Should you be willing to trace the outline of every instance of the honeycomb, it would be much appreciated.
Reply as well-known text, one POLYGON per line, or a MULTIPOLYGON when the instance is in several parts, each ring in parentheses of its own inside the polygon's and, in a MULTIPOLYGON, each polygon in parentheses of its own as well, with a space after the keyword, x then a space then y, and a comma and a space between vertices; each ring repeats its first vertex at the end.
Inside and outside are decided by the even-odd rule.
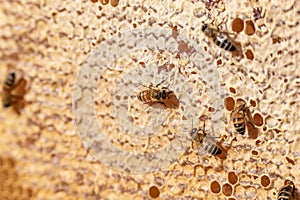
POLYGON ((298 69, 299 53, 299 38, 300 2, 295 0, 289 1, 231 1, 227 0, 175 1, 96 1, 16 1, 0 1, 0 45, 1 70, 0 83, 4 84, 7 73, 12 70, 20 71, 28 86, 24 97, 25 103, 18 114, 14 108, 1 108, 0 193, 0 199, 211 199, 243 200, 254 199, 276 199, 278 190, 290 179, 296 186, 295 199, 300 199, 300 149, 299 145, 300 73, 298 69), (180 101, 179 109, 165 109, 145 106, 135 98, 142 85, 156 84, 165 79, 164 85, 172 89, 180 101), (204 155, 200 157, 188 133, 193 127, 201 127, 203 119, 207 121, 207 133, 215 136, 224 153, 219 156, 204 155), (241 49, 238 54, 225 51, 214 44, 212 39, 205 36, 201 30, 202 23, 220 24, 220 29, 241 49), (239 99, 244 100, 247 104, 255 126, 248 125, 245 136, 237 134, 231 122, 230 115, 239 99), (127 33, 133 33, 134 39, 124 39, 127 33), (149 37, 152 42, 144 42, 149 37), (128 51, 121 52, 126 47, 128 51))

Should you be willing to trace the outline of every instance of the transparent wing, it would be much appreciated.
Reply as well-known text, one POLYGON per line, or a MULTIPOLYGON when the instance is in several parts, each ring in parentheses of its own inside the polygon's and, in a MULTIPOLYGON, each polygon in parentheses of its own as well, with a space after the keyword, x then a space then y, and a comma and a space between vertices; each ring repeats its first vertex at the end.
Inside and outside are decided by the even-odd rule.
POLYGON ((209 136, 205 138, 204 138, 202 142, 203 143, 199 143, 199 141, 197 145, 198 155, 201 157, 205 155, 216 155, 220 154, 221 149, 220 148, 217 144, 215 140, 215 138, 209 138, 209 136))

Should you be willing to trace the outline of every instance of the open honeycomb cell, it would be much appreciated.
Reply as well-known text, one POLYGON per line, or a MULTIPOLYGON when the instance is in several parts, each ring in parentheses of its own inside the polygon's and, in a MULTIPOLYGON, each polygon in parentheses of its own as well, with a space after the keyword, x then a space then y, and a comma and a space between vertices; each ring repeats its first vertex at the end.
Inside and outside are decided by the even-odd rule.
POLYGON ((260 177, 260 179, 262 187, 267 188, 267 190, 270 186, 272 182, 271 181, 269 176, 268 175, 264 175, 260 177))
POLYGON ((151 198, 155 198, 159 197, 160 193, 160 192, 157 186, 154 185, 150 187, 149 190, 149 195, 151 198))
POLYGON ((231 26, 232 24, 232 30, 235 32, 239 33, 243 31, 244 27, 244 21, 242 19, 238 18, 237 18, 233 20, 231 26))
POLYGON ((235 185, 238 181, 238 177, 235 172, 229 172, 228 175, 228 182, 233 185, 235 185))
POLYGON ((222 193, 226 196, 231 196, 233 192, 233 188, 230 184, 226 183, 223 185, 222 186, 222 193))
POLYGON ((255 32, 255 26, 252 20, 248 20, 246 21, 245 22, 245 26, 246 24, 245 29, 245 33, 248 35, 253 35, 255 32))
POLYGON ((218 181, 215 180, 211 182, 210 187, 211 192, 217 194, 221 191, 221 187, 218 181))

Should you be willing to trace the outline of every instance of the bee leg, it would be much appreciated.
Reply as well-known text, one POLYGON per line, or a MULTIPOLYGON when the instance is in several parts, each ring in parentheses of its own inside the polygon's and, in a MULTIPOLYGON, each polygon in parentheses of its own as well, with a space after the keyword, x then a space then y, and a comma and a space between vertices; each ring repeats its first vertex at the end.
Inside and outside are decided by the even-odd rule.
POLYGON ((157 87, 166 81, 164 80, 166 79, 163 80, 159 83, 155 86, 157 87))

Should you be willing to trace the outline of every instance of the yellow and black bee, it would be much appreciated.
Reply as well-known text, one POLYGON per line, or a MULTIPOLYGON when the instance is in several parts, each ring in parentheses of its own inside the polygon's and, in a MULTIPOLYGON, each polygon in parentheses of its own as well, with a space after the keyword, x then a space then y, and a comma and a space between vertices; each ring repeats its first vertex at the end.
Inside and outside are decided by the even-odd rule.
POLYGON ((18 113, 20 113, 20 109, 24 106, 23 103, 25 102, 22 102, 25 91, 26 80, 22 78, 17 82, 16 81, 16 76, 15 72, 10 72, 8 75, 4 84, 3 87, 2 97, 3 107, 6 107, 13 106, 13 109, 18 113))
POLYGON ((277 200, 291 200, 293 196, 294 199, 295 197, 295 187, 293 182, 288 180, 287 180, 285 185, 279 189, 277 197, 277 200))
POLYGON ((205 131, 205 120, 204 123, 202 130, 201 130, 197 128, 192 128, 191 132, 190 130, 190 135, 195 139, 198 144, 197 146, 199 150, 199 154, 203 153, 201 151, 203 150, 213 155, 220 155, 222 152, 221 148, 213 141, 211 139, 215 137, 213 137, 207 136, 206 132, 205 131))
POLYGON ((228 51, 232 51, 232 52, 237 50, 236 46, 229 40, 225 33, 219 31, 219 28, 216 28, 211 25, 207 24, 203 24, 201 28, 201 29, 205 34, 206 35, 211 38, 216 45, 228 51))
POLYGON ((137 96, 138 100, 139 100, 145 104, 151 106, 155 104, 161 104, 166 108, 177 108, 179 104, 179 102, 173 91, 172 91, 166 87, 158 87, 165 81, 163 80, 162 82, 154 86, 152 83, 148 86, 143 86, 147 89, 145 89, 139 92, 139 93, 137 96))
POLYGON ((254 124, 252 123, 252 119, 250 119, 249 112, 249 107, 247 106, 245 101, 241 99, 239 99, 236 104, 234 109, 231 114, 231 119, 234 126, 234 127, 239 134, 243 135, 245 134, 246 126, 246 122, 249 122, 254 128, 254 124))

